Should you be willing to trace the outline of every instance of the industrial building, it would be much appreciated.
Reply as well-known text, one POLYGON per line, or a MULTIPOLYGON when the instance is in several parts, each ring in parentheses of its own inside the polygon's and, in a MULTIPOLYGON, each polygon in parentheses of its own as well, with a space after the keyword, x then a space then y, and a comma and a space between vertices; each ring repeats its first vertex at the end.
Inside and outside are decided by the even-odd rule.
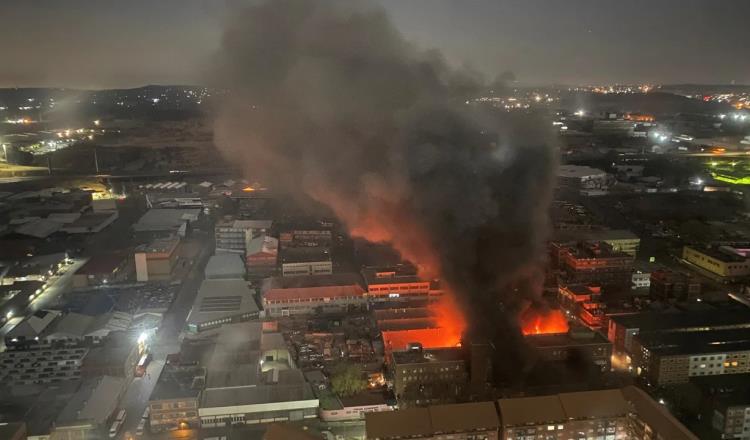
POLYGON ((210 257, 204 270, 205 279, 244 279, 245 275, 245 266, 240 255, 229 253, 220 253, 210 257))
POLYGON ((344 273, 328 275, 312 275, 293 277, 275 277, 264 280, 262 288, 262 295, 263 308, 267 316, 274 317, 308 314, 319 312, 336 312, 345 311, 352 307, 363 308, 367 301, 361 283, 361 277, 355 273, 344 273))
POLYGON ((89 350, 85 347, 73 348, 22 350, 10 350, 0 353, 0 379, 4 385, 10 386, 51 383, 72 380, 81 378, 81 368, 83 361, 89 350))
POLYGON ((688 262, 702 269, 720 277, 730 279, 735 279, 745 277, 750 275, 750 262, 745 253, 740 253, 738 250, 728 246, 721 246, 714 248, 699 248, 688 246, 683 247, 683 259, 688 262))
POLYGON ((177 236, 170 236, 172 237, 155 239, 148 245, 139 246, 134 253, 134 257, 137 281, 151 281, 168 280, 171 276, 172 271, 178 258, 178 249, 181 239, 177 236))
POLYGON ((398 299, 424 299, 430 294, 430 282, 422 279, 417 274, 416 267, 409 265, 395 265, 397 266, 379 267, 366 267, 361 270, 364 278, 367 289, 367 295, 371 300, 378 301, 392 301, 398 299))
POLYGON ((168 362, 164 367, 151 394, 148 405, 150 409, 149 424, 152 433, 177 429, 196 428, 200 426, 200 420, 198 416, 198 405, 201 392, 205 385, 206 377, 206 371, 204 367, 193 365, 182 366, 177 363, 168 362))
POLYGON ((91 287, 120 282, 128 278, 132 273, 132 267, 129 263, 128 258, 121 254, 106 254, 91 257, 84 265, 79 268, 73 276, 73 287, 80 288, 87 287, 91 287))
POLYGON ((691 332, 660 332, 640 333, 632 339, 632 361, 638 372, 648 378, 650 382, 660 386, 672 384, 687 383, 690 377, 732 374, 741 374, 750 372, 750 342, 747 329, 719 330, 691 332))
POLYGON ((585 189, 603 189, 607 187, 608 183, 608 176, 606 172, 602 170, 586 166, 572 165, 560 165, 557 172, 558 180, 562 183, 578 188, 585 189))
POLYGON ((701 284, 699 280, 691 275, 680 273, 672 270, 660 269, 651 273, 650 278, 650 296, 652 299, 670 302, 675 302, 694 301, 700 297, 701 289, 701 284))
POLYGON ((549 361, 567 361, 573 359, 582 359, 587 360, 598 366, 604 372, 609 371, 611 367, 612 343, 599 333, 583 328, 573 327, 566 333, 527 335, 523 338, 538 353, 542 359, 549 361))
POLYGON ((396 411, 365 413, 366 439, 371 440, 394 440, 401 439, 430 440, 446 439, 465 440, 497 440, 500 423, 495 405, 491 402, 469 403, 451 404, 430 406, 426 408, 409 408, 396 411))
POLYGON ((561 266, 568 284, 588 284, 597 285, 602 287, 625 288, 629 289, 632 281, 634 257, 623 252, 614 251, 609 244, 602 242, 580 242, 577 246, 560 248, 561 266))
POLYGON ((391 353, 389 374, 393 383, 393 391, 401 407, 420 406, 434 404, 455 402, 466 390, 468 383, 468 369, 464 351, 459 348, 445 348, 423 349, 420 344, 416 344, 407 351, 395 351, 391 353))
POLYGON ((573 245, 577 242, 605 242, 616 252, 622 252, 635 257, 640 245, 640 238, 631 231, 622 229, 586 229, 574 230, 569 229, 556 231, 553 241, 573 245))
POLYGON ((264 233, 248 241, 246 247, 245 263, 248 273, 255 276, 268 276, 273 274, 276 270, 278 262, 279 244, 279 240, 264 233))
POLYGON ((601 300, 601 289, 597 286, 591 286, 583 284, 573 284, 571 285, 560 285, 558 288, 558 301, 561 307, 572 316, 576 316, 580 322, 590 328, 595 329, 602 328, 605 316, 605 306, 601 300))
POLYGON ((216 253, 229 253, 246 254, 246 243, 262 233, 269 232, 272 225, 272 220, 245 220, 225 219, 215 224, 216 253))
POLYGON ((121 377, 103 376, 98 378, 85 381, 80 388, 72 397, 58 415, 50 436, 50 440, 61 440, 77 438, 81 439, 96 438, 104 438, 109 428, 108 423, 114 414, 125 391, 127 382, 121 377))
POLYGON ((198 221, 201 214, 201 209, 156 208, 148 210, 133 226, 133 229, 138 235, 148 237, 160 237, 176 235, 184 237, 187 233, 188 226, 192 223, 198 221))
POLYGON ((281 249, 281 270, 282 276, 326 275, 332 273, 332 262, 329 248, 322 247, 290 247, 281 249))
POLYGON ((253 293, 243 279, 207 279, 202 282, 186 322, 186 327, 189 333, 197 333, 220 326, 224 324, 239 322, 257 318, 259 314, 259 309, 253 298, 253 293))

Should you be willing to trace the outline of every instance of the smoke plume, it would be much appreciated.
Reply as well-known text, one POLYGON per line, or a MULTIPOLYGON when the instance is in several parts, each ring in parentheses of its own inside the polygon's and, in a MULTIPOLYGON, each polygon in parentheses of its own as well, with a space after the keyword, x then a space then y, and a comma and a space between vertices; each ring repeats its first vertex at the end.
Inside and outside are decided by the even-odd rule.
POLYGON ((547 226, 547 208, 555 162, 547 124, 522 116, 495 113, 466 102, 484 87, 473 72, 451 68, 436 51, 418 50, 400 35, 381 8, 353 1, 274 0, 238 9, 226 29, 214 80, 230 92, 216 121, 216 142, 222 154, 245 168, 247 176, 288 193, 309 197, 330 207, 354 235, 375 242, 387 242, 421 268, 423 275, 441 278, 455 294, 472 330, 493 338, 503 309, 512 311, 539 288, 539 263, 547 226))

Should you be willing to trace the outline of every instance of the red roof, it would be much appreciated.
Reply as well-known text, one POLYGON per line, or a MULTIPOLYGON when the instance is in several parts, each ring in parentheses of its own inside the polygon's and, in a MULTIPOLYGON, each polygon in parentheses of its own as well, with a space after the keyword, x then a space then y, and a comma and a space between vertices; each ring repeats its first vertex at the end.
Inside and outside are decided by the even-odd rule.
POLYGON ((275 289, 271 289, 265 292, 264 296, 264 300, 277 301, 299 299, 310 299, 333 298, 357 296, 361 296, 365 293, 361 286, 357 285, 346 285, 344 286, 303 287, 297 288, 275 289))

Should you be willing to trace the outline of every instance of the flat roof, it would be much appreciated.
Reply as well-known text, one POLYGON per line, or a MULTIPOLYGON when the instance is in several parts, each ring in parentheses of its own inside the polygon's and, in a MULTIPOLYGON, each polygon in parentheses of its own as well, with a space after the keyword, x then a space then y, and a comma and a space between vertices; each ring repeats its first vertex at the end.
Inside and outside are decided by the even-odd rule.
POLYGON ((151 394, 149 401, 163 400, 194 397, 196 399, 200 394, 201 390, 205 384, 206 376, 206 369, 202 367, 165 365, 151 394))
POLYGON ((277 238, 269 236, 264 233, 259 236, 247 241, 246 248, 246 253, 248 256, 262 252, 267 254, 276 255, 278 254, 279 245, 279 241, 277 238))
POLYGON ((495 430, 499 428, 500 424, 494 402, 475 402, 456 404, 436 405, 425 408, 410 408, 394 411, 370 412, 365 414, 366 433, 368 439, 385 438, 408 438, 414 436, 427 436, 459 432, 490 430, 495 430))
POLYGON ((87 382, 73 396, 57 418, 57 423, 60 424, 70 423, 78 421, 92 421, 98 424, 106 422, 107 418, 114 412, 118 404, 118 397, 125 386, 125 379, 111 376, 103 376, 95 381, 87 382))
POLYGON ((719 352, 729 352, 750 350, 750 332, 744 329, 731 329, 708 331, 684 332, 660 332, 656 333, 642 332, 635 336, 643 347, 654 353, 665 355, 692 354, 707 354, 719 352))
POLYGON ((604 336, 597 332, 587 332, 586 336, 572 336, 568 333, 549 334, 529 335, 524 336, 524 340, 531 346, 539 348, 564 347, 608 344, 612 344, 604 336))
POLYGON ((206 278, 242 278, 245 273, 245 265, 240 256, 241 255, 229 253, 220 253, 210 257, 204 270, 206 278))
POLYGON ((698 440, 698 437, 693 434, 683 425, 671 415, 666 406, 658 403, 651 398, 643 391, 636 387, 631 385, 623 388, 621 391, 624 397, 632 404, 640 419, 649 426, 658 434, 660 438, 675 440, 698 440))
POLYGON ((446 361, 455 361, 464 360, 464 352, 459 348, 435 348, 431 349, 400 351, 394 351, 392 354, 394 360, 396 364, 413 364, 446 361))
POLYGON ((179 245, 180 240, 179 236, 170 236, 172 237, 154 239, 150 243, 143 245, 138 246, 136 249, 137 252, 152 253, 165 253, 170 252, 179 245))
POLYGON ((744 262, 746 259, 746 257, 735 253, 729 250, 730 248, 725 250, 721 249, 724 247, 716 248, 705 247, 685 246, 692 250, 703 254, 720 261, 728 263, 739 262, 744 262))
POLYGON ((593 229, 573 230, 568 229, 564 230, 556 230, 554 240, 599 241, 622 240, 639 240, 640 238, 634 233, 628 230, 622 229, 593 229))
POLYGON ((89 275, 110 274, 122 264, 125 259, 125 256, 118 254, 113 254, 102 254, 93 256, 82 266, 76 271, 76 274, 89 275))
POLYGON ((45 238, 61 229, 63 223, 46 219, 40 219, 25 223, 14 230, 18 234, 25 235, 37 238, 45 238))
POLYGON ((750 310, 744 308, 738 309, 724 309, 692 312, 649 312, 621 315, 614 315, 609 319, 626 328, 638 328, 641 332, 645 331, 698 328, 707 327, 724 328, 736 326, 750 328, 750 310))
POLYGON ((409 408, 396 411, 372 412, 365 413, 365 421, 367 439, 406 438, 420 436, 428 436, 432 434, 432 427, 428 408, 409 408))
POLYGON ((292 289, 299 288, 322 287, 336 286, 363 285, 362 275, 356 273, 350 272, 348 273, 343 273, 320 275, 306 275, 291 277, 284 277, 280 276, 267 278, 263 280, 262 290, 265 291, 272 289, 292 289))
POLYGON ((493 402, 476 402, 447 405, 436 405, 429 408, 433 431, 442 433, 487 429, 497 429, 500 425, 496 408, 493 402))
POLYGON ((315 397, 311 387, 307 382, 300 384, 283 385, 279 384, 247 386, 238 386, 226 388, 207 388, 203 393, 200 404, 200 413, 210 408, 216 408, 263 404, 300 401, 310 402, 309 407, 318 407, 318 401, 315 397))
POLYGON ((326 261, 331 261, 330 249, 326 247, 289 247, 283 249, 281 252, 281 258, 282 264, 311 262, 326 261))
POLYGON ((560 165, 558 168, 557 174, 559 177, 570 178, 580 178, 592 176, 599 176, 606 175, 605 171, 591 167, 586 166, 572 165, 560 165))
POLYGON ((429 282, 418 276, 416 268, 414 266, 406 264, 400 264, 395 266, 373 267, 366 267, 362 269, 363 276, 367 285, 389 284, 396 283, 408 283, 429 282))
POLYGON ((625 416, 631 411, 628 403, 619 389, 577 392, 543 396, 501 399, 498 402, 502 423, 506 426, 516 426, 533 425, 562 422, 572 419, 581 419, 625 416))
POLYGON ((187 320, 187 324, 201 324, 208 321, 250 313, 257 313, 259 309, 253 298, 253 292, 248 286, 246 281, 239 279, 207 279, 202 282, 187 320))
POLYGON ((177 229, 186 221, 190 221, 198 217, 201 213, 201 209, 183 209, 161 208, 153 208, 148 211, 139 219, 137 223, 133 225, 134 230, 138 232, 157 231, 164 231, 177 229))
POLYGON ((278 301, 300 299, 342 298, 355 297, 363 297, 364 291, 360 285, 348 285, 346 286, 310 287, 302 288, 271 289, 263 293, 263 300, 278 301))

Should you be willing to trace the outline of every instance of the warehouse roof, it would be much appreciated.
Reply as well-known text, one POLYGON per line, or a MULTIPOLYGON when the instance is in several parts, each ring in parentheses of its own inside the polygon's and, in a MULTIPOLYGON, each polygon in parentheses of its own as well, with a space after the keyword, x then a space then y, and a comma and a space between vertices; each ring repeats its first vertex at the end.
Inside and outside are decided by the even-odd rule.
POLYGON ((270 289, 263 294, 263 299, 267 301, 280 301, 296 299, 311 299, 334 298, 362 297, 365 291, 358 285, 347 285, 344 286, 310 287, 279 289, 270 289))
POLYGON ((544 396, 500 399, 498 402, 503 426, 516 426, 562 422, 572 419, 581 419, 626 416, 630 411, 630 407, 619 389, 607 390, 578 392, 544 396))
POLYGON ((238 254, 224 253, 220 253, 210 257, 205 268, 205 277, 208 279, 240 279, 244 277, 245 271, 245 266, 241 258, 238 254))
POLYGON ((177 229, 186 221, 194 221, 200 215, 201 209, 164 209, 154 208, 146 212, 133 227, 137 232, 156 231, 165 231, 177 229))
POLYGON ((558 177, 569 178, 581 178, 593 176, 602 176, 606 175, 606 172, 602 170, 586 166, 572 165, 560 165, 558 168, 558 177))
POLYGON ((414 436, 429 436, 442 434, 488 430, 497 430, 500 425, 495 406, 492 402, 478 402, 472 403, 437 405, 424 408, 412 408, 396 411, 373 412, 365 414, 365 419, 367 438, 408 438, 414 436))
POLYGON ((207 279, 202 282, 187 321, 188 324, 201 324, 208 321, 250 313, 257 313, 259 310, 253 298, 252 292, 245 281, 240 279, 207 279))

